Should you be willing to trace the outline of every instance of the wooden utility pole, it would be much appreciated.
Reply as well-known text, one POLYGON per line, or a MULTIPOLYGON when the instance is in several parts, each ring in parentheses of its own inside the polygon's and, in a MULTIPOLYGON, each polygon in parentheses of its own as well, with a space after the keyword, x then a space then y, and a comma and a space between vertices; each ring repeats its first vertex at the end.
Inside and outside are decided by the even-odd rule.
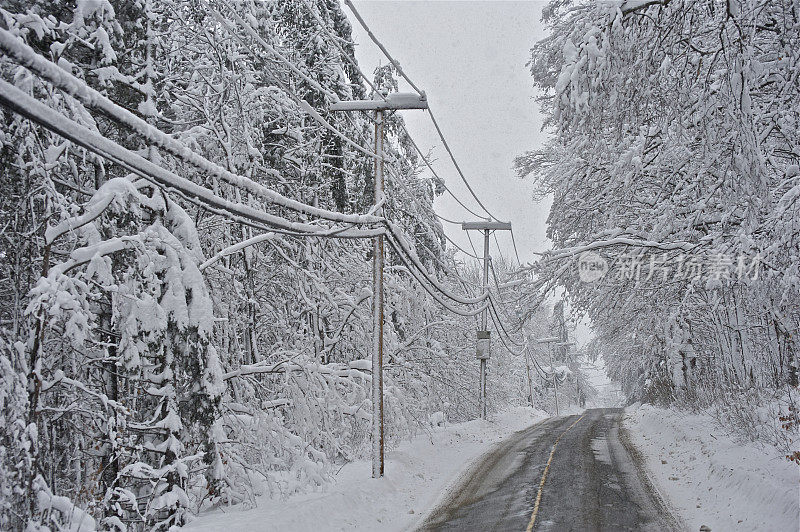
POLYGON ((542 344, 542 343, 547 344, 548 351, 550 360, 550 367, 551 371, 554 391, 555 412, 557 417, 559 415, 558 394, 557 381, 556 377, 552 351, 551 344, 559 342, 562 339, 559 337, 547 337, 545 338, 541 338, 536 340, 537 343, 542 344))
MULTIPOLYGON (((377 235, 373 241, 373 327, 371 352, 372 372, 372 477, 376 478, 384 476, 384 422, 382 365, 383 367, 383 330, 384 300, 383 296, 384 244, 384 235, 377 235)), ((424 95, 404 93, 395 93, 383 96, 376 95, 376 99, 337 102, 330 106, 330 111, 375 111, 375 164, 374 202, 376 216, 383 216, 384 188, 384 112, 389 110, 412 109, 428 109, 428 104, 424 95)))
MULTIPOLYGON (((487 415, 486 386, 486 372, 487 362, 490 357, 490 333, 488 329, 488 309, 484 308, 481 314, 481 328, 477 333, 477 340, 476 355, 480 362, 479 391, 479 413, 481 419, 486 419, 487 415)), ((489 263, 491 259, 489 255, 489 235, 492 230, 511 230, 511 224, 506 222, 487 221, 479 222, 462 222, 462 230, 479 230, 484 232, 484 245, 482 291, 484 295, 488 293, 488 285, 489 263)))
POLYGON ((557 418, 559 415, 558 390, 558 385, 554 362, 553 350, 550 344, 548 342, 548 349, 550 357, 550 369, 551 369, 554 392, 555 412, 557 418))
POLYGON ((525 351, 526 371, 528 383, 529 393, 529 399, 531 407, 534 407, 534 402, 532 388, 532 378, 530 362, 530 354, 528 344, 527 346, 527 342, 525 346, 525 351))

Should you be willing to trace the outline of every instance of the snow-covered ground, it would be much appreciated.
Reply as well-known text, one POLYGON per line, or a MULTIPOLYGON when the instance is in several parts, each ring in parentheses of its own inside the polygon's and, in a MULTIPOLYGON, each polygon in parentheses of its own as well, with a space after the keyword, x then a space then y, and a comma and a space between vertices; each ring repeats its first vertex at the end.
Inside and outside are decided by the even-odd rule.
POLYGON ((662 409, 647 405, 628 408, 624 420, 625 427, 629 429, 633 443, 643 455, 652 483, 678 516, 682 517, 689 530, 699 530, 703 524, 713 531, 749 530, 792 531, 800 530, 800 470, 774 448, 736 441, 722 430, 709 416, 662 409))
POLYGON ((256 508, 244 511, 234 508, 204 513, 184 529, 194 531, 242 530, 265 531, 406 530, 415 526, 446 492, 447 486, 453 483, 471 462, 514 432, 522 429, 545 417, 546 413, 528 408, 514 408, 487 421, 476 420, 432 429, 431 434, 422 434, 388 451, 384 479, 372 479, 369 461, 354 462, 344 466, 332 482, 320 492, 292 496, 286 499, 263 497, 256 508))

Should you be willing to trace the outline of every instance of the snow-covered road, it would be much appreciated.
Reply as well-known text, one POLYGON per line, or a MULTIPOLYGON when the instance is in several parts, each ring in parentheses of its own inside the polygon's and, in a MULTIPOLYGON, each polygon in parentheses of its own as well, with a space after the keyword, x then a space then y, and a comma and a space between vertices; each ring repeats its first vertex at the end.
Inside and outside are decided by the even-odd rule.
POLYGON ((452 497, 433 512, 423 530, 654 530, 674 530, 682 527, 653 493, 620 436, 621 409, 591 409, 582 414, 548 419, 511 438, 494 452, 487 455, 472 469, 475 473, 451 489, 452 497))
POLYGON ((488 422, 480 420, 434 428, 388 453, 387 476, 371 480, 368 461, 348 463, 321 492, 261 498, 256 509, 228 508, 205 513, 188 526, 188 530, 321 531, 348 530, 380 531, 423 530, 526 530, 536 509, 534 530, 698 530, 702 524, 713 530, 800 530, 800 476, 797 467, 782 458, 777 451, 735 441, 707 416, 643 405, 626 408, 599 408, 555 418, 527 408, 514 408, 488 422), (541 478, 550 461, 544 484, 541 478))

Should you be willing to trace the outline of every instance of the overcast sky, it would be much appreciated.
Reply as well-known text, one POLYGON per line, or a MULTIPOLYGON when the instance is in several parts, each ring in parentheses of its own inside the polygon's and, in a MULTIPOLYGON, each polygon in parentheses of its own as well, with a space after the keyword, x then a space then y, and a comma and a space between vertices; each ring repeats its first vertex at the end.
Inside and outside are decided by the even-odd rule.
MULTIPOLYGON (((539 15, 544 1, 398 1, 354 0, 354 4, 372 30, 415 83, 427 93, 430 105, 466 177, 488 209, 503 221, 511 221, 522 261, 533 261, 532 251, 541 251, 548 247, 544 226, 550 204, 533 203, 530 184, 517 178, 512 168, 514 158, 525 151, 540 146, 544 140, 531 77, 526 66, 530 49, 544 34, 539 15)), ((402 111, 410 132, 423 149, 434 148, 435 168, 451 189, 475 211, 479 211, 449 160, 425 111, 402 111)), ((356 55, 364 73, 371 73, 376 66, 388 62, 351 15, 356 44, 356 55)), ((446 195, 436 202, 437 212, 445 217, 460 221, 474 218, 446 195)), ((444 223, 448 235, 469 250, 469 244, 461 228, 444 223)), ((500 246, 506 258, 513 252, 509 235, 498 234, 500 246)), ((400 91, 411 91, 410 87, 401 84, 400 91)), ((479 242, 473 234, 476 248, 479 242)))

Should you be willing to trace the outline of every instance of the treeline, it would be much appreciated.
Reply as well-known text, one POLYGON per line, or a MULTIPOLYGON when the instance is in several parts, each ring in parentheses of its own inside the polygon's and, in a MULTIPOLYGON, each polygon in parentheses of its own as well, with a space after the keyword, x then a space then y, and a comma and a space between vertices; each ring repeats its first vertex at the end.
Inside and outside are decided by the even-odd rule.
POLYGON ((607 2, 552 1, 543 12, 551 34, 533 48, 530 65, 554 138, 545 148, 525 154, 516 160, 520 175, 534 180, 541 194, 555 196, 547 231, 556 248, 540 265, 541 282, 566 285, 573 306, 589 315, 596 329, 598 346, 631 400, 677 402, 697 409, 708 406, 752 436, 786 445, 797 426, 798 351, 800 347, 800 135, 800 5, 790 1, 735 0, 696 2, 675 0, 607 2))
MULTIPOLYGON (((193 511, 214 505, 251 504, 263 493, 287 493, 324 482, 335 465, 367 455, 370 423, 371 247, 368 237, 381 223, 368 214, 373 202, 372 118, 365 114, 328 112, 330 101, 372 97, 354 59, 350 25, 336 0, 186 0, 78 1, 4 2, 0 27, 0 77, 4 80, 0 140, 0 529, 164 529, 185 523, 193 511), (66 124, 63 137, 53 132, 55 122, 66 124)), ((394 241, 404 240, 410 253, 391 252, 386 272, 385 381, 388 438, 393 442, 426 424, 429 412, 444 411, 453 422, 476 415, 474 359, 475 317, 445 312, 413 277, 421 271, 454 292, 477 296, 476 276, 459 269, 432 209, 443 184, 420 173, 420 162, 398 114, 387 117, 388 199, 384 207, 394 241)), ((526 401, 525 361, 496 350, 492 404, 526 401)), ((378 90, 397 91, 393 69, 385 66, 369 76, 378 90)))

